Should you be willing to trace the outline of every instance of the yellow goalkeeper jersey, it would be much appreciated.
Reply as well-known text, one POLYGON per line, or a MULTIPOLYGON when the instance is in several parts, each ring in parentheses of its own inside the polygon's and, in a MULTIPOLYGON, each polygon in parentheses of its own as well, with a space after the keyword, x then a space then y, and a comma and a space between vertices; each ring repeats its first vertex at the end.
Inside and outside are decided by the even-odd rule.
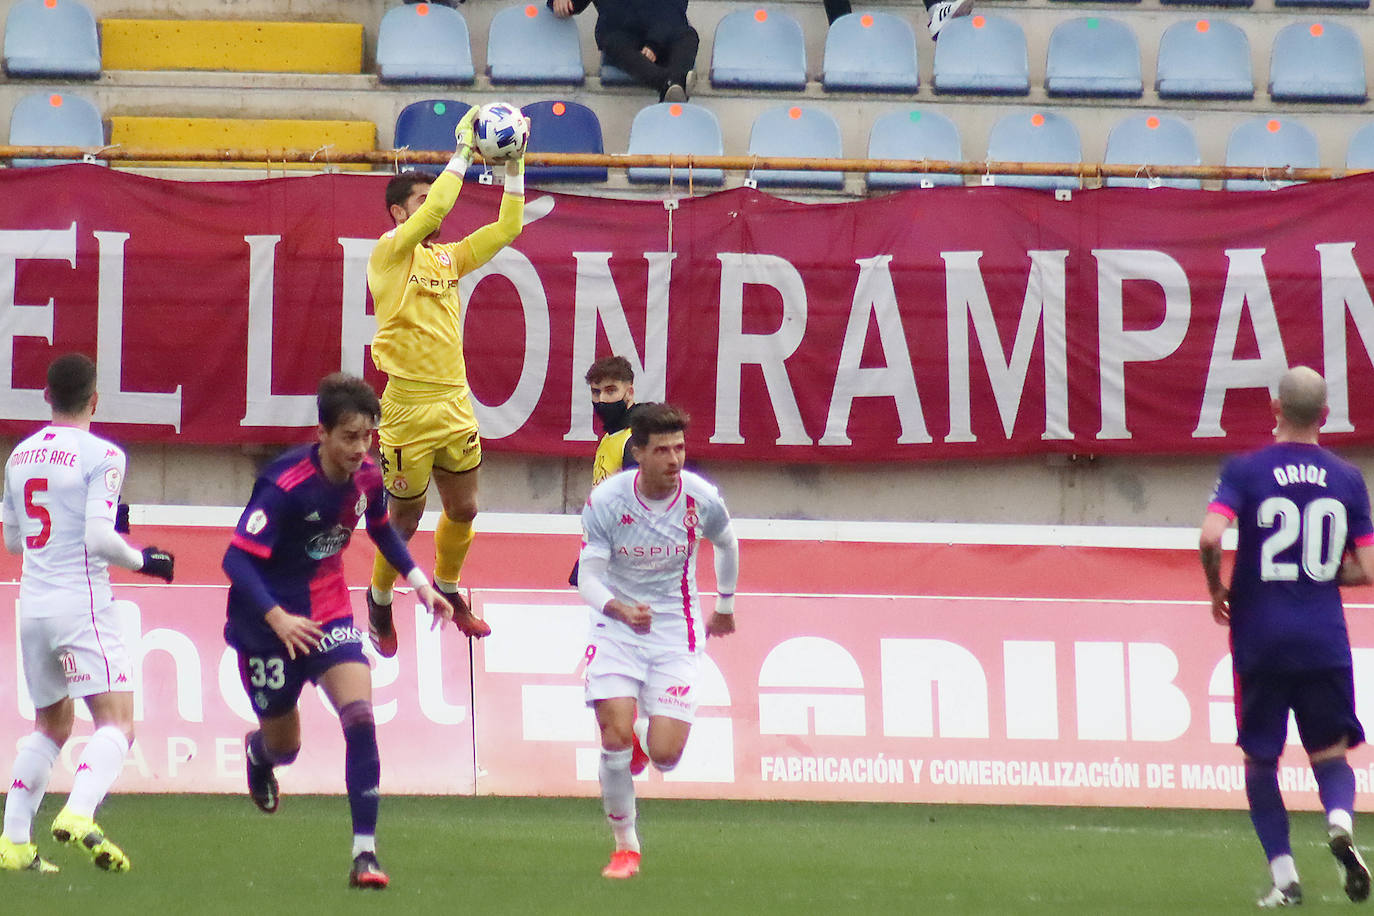
POLYGON ((524 195, 503 194, 498 221, 485 225, 458 242, 426 245, 422 241, 437 229, 456 201, 463 180, 458 174, 446 170, 433 182, 423 204, 403 223, 381 237, 370 255, 367 272, 378 327, 371 348, 373 363, 389 377, 457 389, 459 397, 466 397, 468 388, 462 344, 463 304, 458 291, 459 278, 486 263, 519 235, 522 225, 524 195))

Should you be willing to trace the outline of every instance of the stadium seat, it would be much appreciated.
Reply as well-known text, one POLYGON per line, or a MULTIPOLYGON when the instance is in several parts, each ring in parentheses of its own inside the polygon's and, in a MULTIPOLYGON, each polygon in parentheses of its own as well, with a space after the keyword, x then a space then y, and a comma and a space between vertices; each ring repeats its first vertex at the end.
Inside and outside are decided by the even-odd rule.
POLYGON ((1250 99, 1254 94, 1249 42, 1243 30, 1230 22, 1190 19, 1173 23, 1162 34, 1158 48, 1156 90, 1162 98, 1227 98, 1250 99))
POLYGON ((913 29, 907 21, 890 13, 873 11, 847 14, 836 19, 828 28, 823 61, 822 84, 827 91, 898 92, 916 92, 919 87, 916 41, 913 29))
MULTIPOLYGON (((674 154, 723 155, 723 141, 719 121, 709 109, 689 103, 658 103, 643 108, 636 115, 631 125, 628 154, 674 154)), ((652 167, 629 167, 628 180, 634 183, 666 183, 670 179, 685 184, 689 181, 689 170, 685 167, 672 169, 652 167)), ((693 168, 690 175, 691 182, 704 185, 721 185, 724 181, 724 170, 693 168)))
POLYGON ((1168 5, 1178 4, 1178 5, 1232 7, 1249 7, 1253 5, 1253 0, 1161 0, 1161 3, 1168 5))
POLYGON ((382 82, 436 82, 470 84, 476 79, 471 55, 468 26, 461 13, 450 7, 426 3, 393 6, 382 18, 378 33, 376 54, 379 78, 382 82))
POLYGON ((102 68, 106 71, 131 70, 185 70, 247 73, 272 72, 357 75, 363 73, 364 31, 362 23, 274 21, 234 19, 157 19, 104 17, 100 22, 102 68))
MULTIPOLYGON (((1294 119, 1262 116, 1243 122, 1233 129, 1227 144, 1226 164, 1236 166, 1266 166, 1280 169, 1288 167, 1303 168, 1320 167, 1319 144, 1310 129, 1294 119)), ((1225 186, 1227 190, 1268 190, 1297 183, 1289 181, 1227 180, 1225 186)))
MULTIPOLYGON (((990 131, 987 158, 992 161, 1063 163, 1082 163, 1080 139, 1076 128, 1071 121, 1058 113, 1037 111, 1033 113, 1017 112, 1002 116, 990 131)), ((1077 189, 1081 183, 1078 176, 995 175, 995 185, 1044 189, 1077 189)))
MULTIPOLYGON (((438 99, 432 99, 409 103, 400 113, 395 124, 393 148, 398 149, 407 148, 420 151, 453 152, 455 142, 455 129, 458 122, 471 106, 466 102, 438 99)), ((437 176, 445 166, 441 164, 412 164, 410 168, 437 176)), ((482 171, 482 166, 475 165, 469 168, 467 176, 474 177, 482 171)))
MULTIPOLYGON (((598 118, 590 108, 573 101, 554 100, 528 103, 521 108, 532 123, 528 150, 532 152, 575 152, 604 153, 602 129, 598 118)), ((608 174, 607 168, 579 166, 543 166, 527 165, 526 178, 531 183, 554 182, 606 182, 608 174)))
POLYGON ((1105 96, 1138 97, 1143 93, 1140 51, 1134 31, 1129 26, 1118 20, 1094 16, 1064 21, 1054 28, 1049 41, 1046 63, 1046 91, 1053 96, 1105 96))
POLYGON ((627 86, 636 84, 636 80, 629 73, 609 62, 603 53, 601 57, 599 77, 603 86, 627 86))
MULTIPOLYGON (((218 167, 261 170, 267 166, 272 153, 279 150, 315 150, 314 160, 287 163, 275 162, 272 166, 292 170, 319 170, 327 167, 343 171, 372 171, 372 166, 365 162, 343 163, 331 160, 332 155, 368 152, 376 150, 377 125, 369 120, 150 116, 108 115, 110 145, 153 150, 176 150, 202 148, 259 150, 263 159, 224 162, 218 167)), ((149 168, 178 163, 157 163, 141 162, 139 166, 149 168)), ((118 165, 130 164, 115 160, 118 165)))
POLYGON ((1269 91, 1272 98, 1279 101, 1364 102, 1367 97, 1364 52, 1359 38, 1352 29, 1339 23, 1327 22, 1293 23, 1281 29, 1274 39, 1271 54, 1269 91))
MULTIPOLYGON (((775 157, 841 158, 843 154, 840 126, 834 117, 822 109, 793 105, 768 109, 757 115, 751 128, 749 150, 750 156, 775 157)), ((844 173, 838 171, 778 170, 750 170, 749 177, 762 187, 792 186, 834 189, 844 188, 844 173)))
POLYGON ((96 22, 91 12, 77 0, 18 0, 6 15, 3 54, 3 69, 10 77, 43 77, 98 78, 102 69, 96 22))
MULTIPOLYGON (((93 103, 78 96, 44 92, 38 92, 20 98, 12 111, 9 132, 9 144, 19 146, 76 146, 86 148, 99 148, 105 146, 104 130, 100 113, 93 103)), ((14 159, 11 164, 17 168, 61 164, 75 160, 29 159, 14 159)))
MULTIPOLYGON (((1109 132, 1104 160, 1108 164, 1159 165, 1201 165, 1201 158, 1196 138, 1187 123, 1176 117, 1164 115, 1131 115, 1117 123, 1109 132)), ((1167 187, 1201 189, 1200 179, 1166 178, 1151 178, 1143 176, 1131 178, 1106 177, 1104 184, 1110 187, 1167 187)))
POLYGON ((1030 86, 1027 45, 1024 33, 1019 25, 1007 18, 977 14, 950 20, 941 30, 934 57, 933 83, 936 92, 1027 95, 1030 86))
POLYGON ((1348 9, 1368 9, 1370 5, 1370 0, 1275 0, 1275 7, 1326 7, 1348 9))
POLYGON ((1346 159, 1346 169, 1374 170, 1374 124, 1368 124, 1355 132, 1349 141, 1346 159))
POLYGON ((807 80, 804 35, 800 24, 792 15, 780 9, 757 8, 732 11, 721 18, 714 33, 710 79, 715 88, 753 88, 791 90, 804 90, 807 80))
MULTIPOLYGON (((962 162, 963 157, 960 136, 953 120, 932 111, 902 110, 883 115, 875 121, 870 134, 867 157, 871 159, 927 159, 962 162)), ((962 176, 944 173, 869 172, 866 177, 869 190, 917 187, 924 181, 934 185, 958 186, 963 184, 962 176)))
POLYGON ((573 18, 560 18, 554 15, 544 3, 529 2, 502 9, 491 20, 488 33, 487 70, 493 85, 535 83, 581 85, 585 78, 580 40, 577 24, 573 18))

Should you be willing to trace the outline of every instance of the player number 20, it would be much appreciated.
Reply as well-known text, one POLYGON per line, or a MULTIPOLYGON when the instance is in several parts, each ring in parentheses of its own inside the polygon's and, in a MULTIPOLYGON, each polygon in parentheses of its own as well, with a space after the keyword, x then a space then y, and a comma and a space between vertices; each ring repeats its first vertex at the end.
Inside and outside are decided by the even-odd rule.
POLYGON ((260 688, 265 687, 275 690, 284 686, 284 663, 282 659, 274 657, 266 659, 251 656, 248 660, 250 682, 252 686, 260 688))
POLYGON ((1332 581, 1338 573, 1347 537, 1347 519, 1344 505, 1336 499, 1325 497, 1313 500, 1302 510, 1289 498, 1272 496, 1261 503, 1258 512, 1258 525, 1267 528, 1278 528, 1261 545, 1260 574, 1262 581, 1296 581, 1298 577, 1298 563, 1277 561, 1276 556, 1301 540, 1301 566, 1312 580, 1319 582, 1332 581))

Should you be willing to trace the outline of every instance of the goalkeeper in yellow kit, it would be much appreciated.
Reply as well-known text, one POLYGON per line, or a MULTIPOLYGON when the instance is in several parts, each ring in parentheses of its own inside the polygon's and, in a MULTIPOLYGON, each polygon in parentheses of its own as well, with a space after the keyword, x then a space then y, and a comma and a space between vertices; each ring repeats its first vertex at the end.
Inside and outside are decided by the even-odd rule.
MULTIPOLYGON (((437 179, 412 171, 395 176, 386 187, 386 205, 396 226, 379 239, 369 258, 367 276, 378 324, 371 351, 374 364, 389 377, 383 393, 379 443, 384 480, 392 501, 391 521, 403 539, 410 540, 420 523, 431 477, 444 508, 435 531, 435 585, 455 608, 454 621, 468 637, 485 637, 491 630, 457 593, 460 572, 473 536, 481 447, 467 379, 461 338, 463 306, 459 293, 459 278, 484 264, 521 233, 523 213, 524 148, 505 163, 505 184, 498 219, 455 243, 438 243, 440 225, 455 203, 473 154, 475 107, 456 125, 456 153, 437 179)), ((391 657, 398 651, 391 605, 396 572, 378 552, 367 598, 371 639, 382 656, 391 657)))

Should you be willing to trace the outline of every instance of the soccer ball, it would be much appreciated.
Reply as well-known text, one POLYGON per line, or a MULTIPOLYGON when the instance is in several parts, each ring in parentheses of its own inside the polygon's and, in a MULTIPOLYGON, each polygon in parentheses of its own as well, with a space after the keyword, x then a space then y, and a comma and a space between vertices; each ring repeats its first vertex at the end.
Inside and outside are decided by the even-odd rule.
POLYGON ((523 153, 529 138, 529 124, 519 106, 502 102, 491 102, 481 106, 474 127, 475 144, 477 152, 488 162, 507 160, 523 153))

